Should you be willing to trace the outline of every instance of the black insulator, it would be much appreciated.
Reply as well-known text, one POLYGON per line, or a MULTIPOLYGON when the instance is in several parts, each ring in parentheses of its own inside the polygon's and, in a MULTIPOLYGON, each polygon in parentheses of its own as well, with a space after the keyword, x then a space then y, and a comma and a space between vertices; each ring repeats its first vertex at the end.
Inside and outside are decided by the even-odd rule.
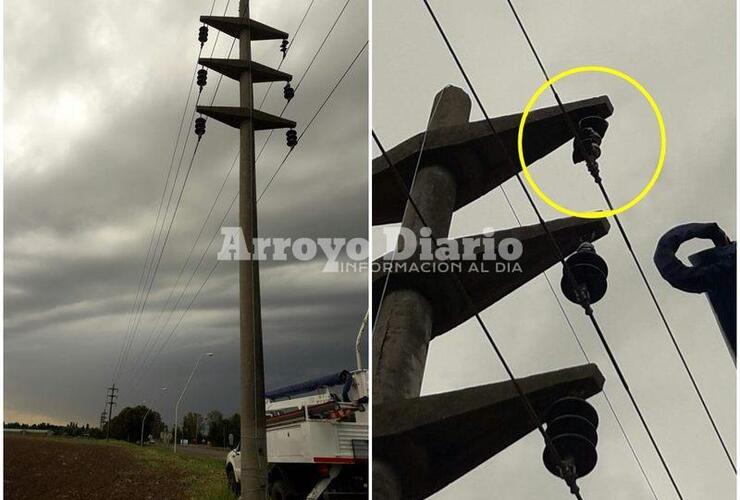
POLYGON ((195 121, 195 132, 199 139, 205 134, 206 130, 206 122, 205 118, 201 117, 197 117, 195 121))
POLYGON ((593 160, 598 159, 601 153, 600 145, 608 127, 608 122, 604 119, 598 116, 589 116, 580 120, 578 124, 579 134, 583 148, 579 148, 577 142, 578 138, 574 139, 574 148, 572 158, 574 163, 584 162, 588 159, 582 155, 582 150, 593 160))
POLYGON ((285 99, 289 101, 294 97, 295 93, 294 89, 291 86, 289 82, 285 85, 284 89, 284 95, 285 99))
POLYGON ((297 136, 297 132, 293 129, 291 129, 287 131, 286 135, 287 141, 287 145, 292 148, 296 146, 298 142, 297 136))
POLYGON ((199 28, 199 34, 198 39, 201 44, 201 46, 207 42, 208 36, 208 28, 205 24, 199 28))
POLYGON ((581 244, 575 253, 566 259, 566 265, 561 282, 561 290, 568 300, 577 304, 593 304, 597 302, 606 294, 607 286, 608 266, 604 259, 597 254, 594 247, 591 243, 586 242, 581 244))
POLYGON ((552 474, 569 481, 585 476, 595 468, 598 457, 596 450, 598 439, 597 433, 598 421, 598 415, 593 407, 582 398, 568 397, 556 401, 545 413, 546 433, 552 445, 557 451, 557 456, 553 451, 550 444, 546 445, 543 455, 543 461, 546 467, 552 474))
POLYGON ((280 50, 282 52, 283 56, 283 58, 285 58, 287 54, 288 48, 289 43, 287 39, 283 39, 281 43, 280 50))
POLYGON ((202 92, 203 87, 205 87, 207 82, 207 70, 203 69, 201 69, 197 71, 197 84, 199 87, 202 92))

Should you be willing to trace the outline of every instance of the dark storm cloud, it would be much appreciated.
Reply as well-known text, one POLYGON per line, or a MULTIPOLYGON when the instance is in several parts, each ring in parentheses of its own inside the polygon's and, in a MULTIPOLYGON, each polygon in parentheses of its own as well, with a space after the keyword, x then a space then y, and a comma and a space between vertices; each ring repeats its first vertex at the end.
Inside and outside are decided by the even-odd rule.
MULTIPOLYGON (((198 15, 207 14, 211 1, 163 2, 73 2, 35 0, 6 2, 5 325, 5 409, 7 418, 96 421, 122 343, 173 149, 197 51, 198 15)), ((197 355, 209 349, 217 353, 195 386, 200 396, 189 400, 190 409, 234 411, 238 405, 238 317, 235 263, 221 263, 156 361, 133 392, 131 386, 147 338, 161 345, 211 268, 222 242, 219 235, 165 329, 166 314, 157 321, 187 254, 238 149, 236 131, 212 120, 200 147, 122 378, 121 405, 151 397, 152 387, 171 386, 169 398, 179 390, 197 355)), ((366 236, 367 54, 361 57, 301 141, 259 204, 261 236, 351 237, 366 236)), ((325 274, 317 263, 289 262, 262 266, 263 314, 267 384, 274 386, 354 365, 354 337, 366 308, 366 278, 363 273, 325 274)), ((297 121, 299 133, 367 38, 366 2, 351 3, 284 115, 297 121)), ((316 2, 281 69, 300 77, 343 3, 316 2)), ((251 17, 290 32, 297 26, 309 2, 254 2, 251 17)), ((237 189, 234 169, 175 293, 172 305, 218 226, 237 189)), ((258 191, 262 190, 285 154, 284 131, 277 130, 258 161, 258 191)), ((254 59, 275 67, 280 61, 278 43, 254 43, 254 59)), ((176 199, 195 141, 188 111, 182 137, 190 137, 175 189, 176 199)), ((224 78, 215 105, 236 104, 236 84, 224 78)), ((274 84, 262 109, 278 114, 283 104, 281 85, 274 84)), ((209 103, 219 77, 211 70, 201 103, 209 103)), ((232 40, 219 36, 215 56, 225 58, 232 40)), ((208 56, 217 36, 213 28, 203 54, 208 56)), ((267 86, 256 85, 256 102, 260 102, 267 86)), ((223 225, 236 225, 233 209, 223 225)), ((226 1, 218 0, 214 12, 222 13, 226 1)), ((268 135, 257 133, 258 148, 268 135)), ((235 15, 237 2, 232 1, 228 14, 235 15)))

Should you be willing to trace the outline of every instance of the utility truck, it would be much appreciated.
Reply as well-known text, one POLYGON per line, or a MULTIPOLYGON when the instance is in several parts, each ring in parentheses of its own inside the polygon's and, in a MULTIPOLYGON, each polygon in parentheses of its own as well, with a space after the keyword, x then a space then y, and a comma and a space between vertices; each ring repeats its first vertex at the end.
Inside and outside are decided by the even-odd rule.
MULTIPOLYGON (((345 371, 266 392, 266 428, 268 467, 268 499, 273 500, 313 500, 368 499, 368 373, 361 366, 358 351, 358 368, 353 371, 345 371)), ((230 489, 236 496, 240 496, 240 450, 238 446, 228 454, 226 460, 226 475, 230 489)))

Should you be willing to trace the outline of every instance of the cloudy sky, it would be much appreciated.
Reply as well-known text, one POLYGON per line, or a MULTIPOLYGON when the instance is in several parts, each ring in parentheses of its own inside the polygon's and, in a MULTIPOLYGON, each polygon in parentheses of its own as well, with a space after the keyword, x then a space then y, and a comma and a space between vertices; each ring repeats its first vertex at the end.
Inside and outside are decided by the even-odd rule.
MULTIPOLYGON (((673 290, 656 272, 651 260, 657 239, 670 228, 683 222, 716 221, 735 239, 735 11, 734 2, 596 2, 555 0, 547 2, 515 2, 551 75, 574 66, 594 64, 612 66, 638 78, 661 106, 668 133, 668 150, 664 172, 652 193, 622 219, 725 439, 735 453, 735 370, 705 298, 673 290)), ((596 245, 610 266, 608 294, 594 309, 686 499, 734 499, 734 476, 613 223, 611 233, 596 245)), ((375 0, 373 10, 373 126, 387 149, 425 128, 434 95, 447 84, 466 87, 421 1, 375 0)), ((431 1, 491 116, 519 113, 543 79, 504 0, 451 2, 431 1)), ((616 205, 626 203, 647 182, 658 157, 658 134, 655 120, 642 96, 622 82, 607 76, 575 76, 557 86, 565 101, 607 94, 616 108, 603 148, 602 175, 616 205)), ((545 281, 540 277, 484 312, 483 317, 516 373, 522 376, 585 363, 545 281)), ((541 463, 542 439, 534 433, 435 495, 434 499, 489 499, 493 490, 500 499, 572 499, 563 483, 549 474, 541 463)), ((432 342, 422 393, 434 393, 506 379, 506 375, 476 324, 472 320, 432 342)), ((584 498, 640 499, 653 498, 603 398, 592 399, 601 416, 598 469, 580 481, 584 498)), ((565 307, 588 354, 606 376, 606 389, 660 499, 676 498, 641 425, 583 313, 568 302, 565 307)), ((605 207, 589 175, 570 162, 570 148, 566 146, 531 169, 536 181, 556 200, 578 211, 605 207)), ((452 236, 480 233, 485 227, 506 228, 516 224, 498 189, 454 214, 452 236)), ((515 180, 504 185, 525 225, 537 220, 515 180)), ((682 257, 710 245, 698 241, 682 248, 682 257)), ((546 219, 562 216, 536 200, 546 219)), ((555 105, 552 95, 546 94, 537 106, 555 105)), ((471 120, 483 119, 481 111, 473 104, 471 120)), ((560 280, 559 272, 551 271, 552 280, 560 280)), ((375 256, 385 249, 375 244, 375 256)))
MULTIPOLYGON (((97 423, 127 328, 198 51, 198 17, 209 12, 213 0, 72 1, 68 0, 12 0, 5 2, 5 420, 97 423)), ((199 148, 161 264, 121 379, 119 407, 153 399, 161 385, 171 388, 156 407, 170 423, 175 399, 199 354, 212 350, 216 357, 204 361, 183 403, 183 410, 235 412, 238 407, 238 317, 235 263, 221 263, 155 362, 140 370, 142 355, 179 272, 238 149, 238 133, 221 123, 208 121, 208 131, 199 148)), ((367 56, 364 52, 302 140, 260 203, 260 234, 278 236, 367 236, 367 56)), ((322 274, 320 263, 287 263, 262 269, 263 313, 267 386, 272 387, 354 366, 355 336, 367 306, 366 275, 358 273, 322 274)), ((367 39, 367 3, 351 1, 285 114, 298 122, 299 134, 367 39)), ((326 0, 314 4, 281 70, 302 75, 345 1, 326 0)), ((253 0, 251 17, 293 34, 310 1, 253 0)), ((185 284, 237 191, 236 168, 229 178, 179 285, 185 284)), ((263 187, 287 151, 283 130, 275 132, 258 163, 258 191, 263 187)), ((215 262, 220 239, 211 248, 166 329, 168 334, 215 262)), ((254 43, 253 59, 274 67, 280 62, 279 41, 254 43)), ((216 105, 237 105, 237 84, 225 78, 216 97, 216 105)), ((278 115, 284 103, 280 84, 273 87, 262 109, 278 115)), ((175 191, 176 200, 195 140, 188 123, 182 137, 191 136, 175 191)), ((210 102, 219 76, 211 70, 202 103, 210 102)), ((219 36, 214 56, 226 57, 232 39, 219 36)), ((217 36, 213 28, 203 54, 210 54, 217 36)), ((223 14, 227 0, 215 0, 215 13, 223 14)), ((230 0, 227 14, 236 16, 238 0, 230 0)), ((256 85, 256 99, 261 99, 268 86, 256 85)), ((257 133, 258 146, 268 137, 266 132, 257 133)), ((224 225, 236 225, 234 210, 224 225)))

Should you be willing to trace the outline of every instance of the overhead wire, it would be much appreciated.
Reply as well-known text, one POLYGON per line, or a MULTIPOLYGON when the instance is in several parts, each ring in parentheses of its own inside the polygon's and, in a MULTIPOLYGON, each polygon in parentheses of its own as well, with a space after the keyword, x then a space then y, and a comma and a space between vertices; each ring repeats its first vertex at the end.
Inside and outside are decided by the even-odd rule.
MULTIPOLYGON (((294 32, 293 37, 289 46, 285 53, 285 54, 281 61, 280 66, 287 56, 289 51, 292 46, 295 39, 300 31, 307 16, 314 2, 313 0, 312 0, 309 5, 304 14, 298 26, 294 32)), ((318 54, 331 33, 334 27, 341 16, 344 10, 343 8, 342 11, 333 24, 329 31, 324 37, 323 41, 319 49, 314 56, 314 60, 318 54)), ((210 105, 212 105, 215 101, 216 96, 220 87, 221 82, 223 78, 223 74, 219 74, 219 78, 211 99, 210 105)), ((166 309, 174 290, 172 287, 167 303, 160 313, 156 320, 154 329, 156 330, 158 321, 161 316, 163 311, 166 309)), ((236 38, 233 40, 227 55, 227 58, 229 58, 235 46, 236 38)), ((258 159, 261 155, 263 150, 272 134, 272 129, 270 135, 265 142, 262 147, 257 157, 258 159)), ((218 39, 218 35, 221 33, 218 31, 211 53, 212 57, 216 47, 216 43, 218 39)), ((230 1, 228 0, 225 7, 224 11, 224 15, 226 14, 230 1)), ((196 112, 194 108, 191 120, 195 116, 196 112)), ((302 78, 308 73, 308 68, 304 72, 302 78)), ((149 339, 147 339, 147 343, 142 351, 146 349, 149 339)), ((165 327, 169 320, 169 318, 165 323, 165 327)), ((233 169, 235 163, 231 165, 233 169)), ((212 5, 211 14, 213 10, 213 6, 212 5)), ((218 200, 218 194, 216 200, 214 203, 218 200)), ((195 71, 193 77, 195 79, 195 71)), ((267 94, 266 92, 265 97, 266 99, 267 94)), ((183 113, 183 118, 184 116, 185 110, 183 113)), ((224 183, 227 182, 225 178, 224 183)), ((229 173, 226 177, 228 178, 229 173)), ((283 113, 285 109, 284 107, 283 113)), ((204 220, 204 224, 206 223, 204 220)), ((197 70, 197 63, 196 68, 197 70)), ((191 86, 192 88, 192 81, 191 86)), ((197 108, 197 101, 196 106, 197 108)), ((187 105, 186 108, 187 110, 187 105)), ((281 115, 282 117, 282 112, 281 115)), ((202 227, 201 230, 202 232, 202 227)), ((196 242, 197 244, 197 239, 196 242)), ((151 334, 150 337, 151 339, 151 334)))
MULTIPOLYGON (((185 119, 192 94, 193 85, 195 81, 198 63, 194 67, 193 72, 188 90, 186 102, 181 116, 175 143, 167 174, 166 180, 160 200, 154 227, 153 227, 144 264, 137 288, 137 290, 130 314, 129 324, 113 374, 112 380, 115 381, 118 377, 122 363, 125 349, 128 344, 128 340, 133 323, 134 311, 138 310, 137 305, 144 287, 141 282, 145 283, 144 276, 149 274, 147 270, 151 267, 150 259, 154 237, 158 227, 162 208, 179 144, 185 119)), ((213 0, 210 10, 211 15, 215 7, 216 0, 213 0)), ((198 56, 202 53, 203 46, 201 46, 198 56)), ((174 190, 175 178, 172 189, 174 190)), ((164 218, 161 223, 164 224, 164 218)))
MULTIPOLYGON (((517 395, 524 404, 532 422, 537 428, 547 445, 546 449, 555 456, 557 463, 563 463, 563 460, 551 439, 537 413, 505 358, 486 325, 481 318, 479 311, 461 280, 457 274, 452 273, 448 275, 459 288, 467 303, 469 311, 472 312, 477 322, 506 372, 515 388, 517 395)), ((390 159, 386 151, 374 130, 372 130, 372 137, 386 162, 395 174, 399 186, 403 188, 406 199, 412 206, 424 227, 430 228, 396 166, 390 159)), ((575 482, 575 478, 568 479, 563 478, 567 483, 572 493, 577 499, 582 500, 581 493, 575 482)), ((431 231, 429 237, 434 251, 438 240, 431 231)))
MULTIPOLYGON (((325 107, 337 89, 361 55, 368 46, 368 42, 366 42, 343 73, 329 93, 314 113, 299 137, 300 138, 308 131, 315 120, 325 107)), ((183 296, 190 284, 211 245, 220 231, 220 225, 219 228, 212 238, 210 243, 201 256, 201 259, 196 267, 187 283, 185 284, 179 297, 160 331, 163 332, 169 322, 169 318, 179 305, 179 301, 183 296)), ((157 358, 159 354, 172 337, 175 330, 173 329, 165 340, 158 349, 153 359, 157 358)), ((277 171, 262 191, 257 200, 258 203, 269 188, 277 173, 277 171)), ((144 373, 144 363, 142 367, 136 372, 140 375, 134 385, 138 384, 144 373)), ((293 149, 290 149, 278 168, 278 170, 285 164, 293 149)), ((221 225, 229 212, 236 198, 235 198, 232 204, 222 220, 221 225)), ((155 348, 156 344, 156 340, 150 347, 155 348)), ((151 364, 151 360, 147 359, 145 362, 151 364)), ((176 324, 179 326, 181 320, 176 324)), ((259 154, 255 161, 259 158, 259 154)))
MULTIPOLYGON (((483 114, 496 142, 505 154, 505 158, 511 163, 517 180, 534 211, 540 224, 546 232, 554 250, 563 267, 564 272, 568 280, 575 282, 561 250, 530 194, 520 177, 506 146, 497 132, 470 79, 462 65, 444 30, 436 16, 428 0, 422 0, 456 65, 471 91, 476 102, 483 114)), ((653 435, 617 361, 596 319, 590 304, 586 302, 581 304, 585 313, 590 320, 629 398, 673 487, 679 498, 683 499, 681 492, 669 467, 653 435)))
MULTIPOLYGON (((298 137, 299 141, 309 129, 311 125, 334 94, 334 93, 367 47, 369 42, 366 41, 362 47, 355 56, 319 107, 309 121, 298 137)), ((265 193, 269 188, 289 157, 293 150, 292 147, 287 153, 273 174, 270 178, 257 199, 258 203, 260 201, 265 193)))
MULTIPOLYGON (((636 267, 666 330, 678 356, 708 419, 720 443, 732 469, 737 474, 736 466, 715 421, 681 349, 658 300, 650 284, 628 236, 618 216, 614 214, 613 216, 621 236, 636 267)), ((509 7, 540 69, 544 76, 546 81, 550 81, 549 75, 512 1, 506 0, 509 7)), ((583 145, 577 128, 566 111, 554 84, 549 86, 559 108, 576 140, 576 145, 583 145)), ((598 174, 594 176, 597 185, 610 210, 614 211, 614 207, 607 193, 602 180, 598 174)))

